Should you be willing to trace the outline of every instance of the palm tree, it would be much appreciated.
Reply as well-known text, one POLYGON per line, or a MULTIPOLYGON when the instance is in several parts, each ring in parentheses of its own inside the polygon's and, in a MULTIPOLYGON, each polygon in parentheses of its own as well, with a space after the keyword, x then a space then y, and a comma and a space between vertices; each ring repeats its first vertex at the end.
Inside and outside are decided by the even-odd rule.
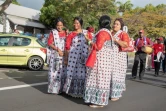
POLYGON ((133 5, 130 0, 128 0, 128 1, 124 3, 123 3, 119 1, 115 3, 118 5, 119 5, 119 9, 118 12, 120 12, 124 13, 126 11, 130 11, 132 9, 133 5))

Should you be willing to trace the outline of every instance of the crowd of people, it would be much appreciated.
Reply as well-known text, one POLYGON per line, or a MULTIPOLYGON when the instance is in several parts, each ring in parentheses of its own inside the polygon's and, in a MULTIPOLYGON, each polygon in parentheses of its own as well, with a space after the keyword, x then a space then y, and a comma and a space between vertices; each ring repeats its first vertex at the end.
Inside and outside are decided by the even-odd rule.
POLYGON ((155 68, 154 75, 156 78, 159 74, 159 72, 161 64, 162 62, 163 74, 165 73, 165 63, 166 65, 165 56, 165 45, 163 37, 160 37, 154 40, 154 43, 152 40, 145 36, 145 34, 144 30, 140 30, 139 33, 139 37, 135 40, 135 44, 134 44, 136 51, 135 55, 134 62, 132 70, 132 79, 136 79, 137 75, 137 70, 139 62, 140 64, 139 75, 139 79, 142 80, 146 69, 149 71, 153 68, 154 70, 155 68), (150 48, 146 50, 151 50, 148 53, 142 49, 143 47, 150 48))
MULTIPOLYGON (((75 17, 73 21, 73 31, 68 31, 65 26, 64 20, 59 16, 55 21, 55 27, 50 33, 48 38, 47 59, 47 63, 49 64, 48 79, 48 93, 53 94, 59 94, 64 93, 70 96, 75 97, 83 98, 86 104, 93 108, 97 108, 102 107, 108 105, 109 99, 113 101, 117 101, 121 98, 123 93, 126 89, 125 78, 126 78, 127 64, 128 64, 127 59, 128 58, 127 53, 124 49, 129 47, 130 42, 130 38, 126 31, 124 31, 124 23, 122 18, 116 18, 113 23, 112 30, 111 27, 111 18, 106 15, 102 15, 99 20, 99 29, 96 34, 94 28, 90 26, 86 30, 82 28, 83 24, 83 20, 79 17, 75 17)), ((165 48, 163 44, 163 37, 156 38, 154 42, 145 36, 144 30, 139 30, 139 37, 135 41, 132 49, 136 49, 134 62, 132 70, 132 79, 136 79, 137 75, 137 69, 140 62, 139 79, 142 81, 146 67, 149 71, 153 67, 155 70, 154 76, 158 77, 161 61, 163 61, 163 65, 165 64, 165 48)), ((162 67, 165 74, 165 66, 162 67)))
POLYGON ((127 65, 127 52, 125 52, 121 49, 128 47, 129 41, 129 37, 127 33, 123 29, 124 23, 122 19, 120 18, 115 19, 111 30, 111 18, 106 15, 102 15, 99 20, 99 28, 98 32, 94 35, 94 28, 88 26, 87 30, 82 29, 83 24, 83 20, 79 17, 75 17, 73 21, 73 29, 70 33, 66 30, 64 30, 65 24, 63 19, 59 16, 55 21, 55 28, 50 32, 48 40, 47 59, 47 63, 49 64, 48 79, 48 93, 54 94, 58 94, 65 93, 70 96, 75 97, 83 98, 86 104, 93 108, 103 107, 108 105, 109 99, 113 101, 117 101, 121 98, 123 93, 126 89, 125 79, 126 75, 127 65))

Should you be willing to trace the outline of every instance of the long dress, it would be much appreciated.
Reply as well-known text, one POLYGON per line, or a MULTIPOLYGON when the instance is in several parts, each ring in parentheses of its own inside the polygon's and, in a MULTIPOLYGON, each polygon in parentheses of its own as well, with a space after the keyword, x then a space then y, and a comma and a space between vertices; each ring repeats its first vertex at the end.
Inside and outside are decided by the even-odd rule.
MULTIPOLYGON (((57 51, 53 50, 50 46, 50 58, 48 58, 49 64, 48 81, 48 93, 51 93, 58 94, 62 92, 63 87, 65 80, 65 70, 66 72, 65 65, 63 63, 63 57, 60 57, 57 51)), ((60 33, 56 30, 52 30, 52 32, 51 32, 48 40, 48 44, 50 44, 54 43, 55 47, 59 48, 62 51, 64 51, 64 49, 66 34, 64 33, 60 33)))
MULTIPOLYGON (((117 44, 113 44, 114 52, 115 50, 114 55, 113 68, 113 72, 111 78, 111 83, 110 88, 111 86, 110 90, 111 88, 110 93, 110 98, 118 98, 122 97, 123 90, 124 92, 126 89, 125 79, 126 79, 127 63, 127 53, 125 52, 120 52, 119 45, 117 44)), ((121 39, 122 40, 128 42, 129 38, 127 34, 128 33, 122 32, 121 30, 117 32, 114 36, 117 40, 121 39)))
POLYGON ((106 105, 108 104, 110 89, 110 82, 111 76, 113 69, 113 55, 114 51, 112 47, 112 43, 113 44, 110 38, 111 37, 110 34, 111 34, 109 30, 102 28, 96 35, 96 40, 95 45, 97 46, 97 50, 95 49, 93 49, 97 51, 96 54, 96 60, 93 68, 90 69, 87 74, 86 79, 85 92, 84 99, 85 103, 90 103, 98 105, 106 105))
MULTIPOLYGON (((151 58, 152 62, 151 60, 152 64, 152 68, 154 69, 155 68, 154 61, 154 51, 151 56, 152 60, 151 58)), ((151 44, 154 45, 156 43, 151 44)))
POLYGON ((67 38, 66 41, 66 50, 69 50, 68 62, 67 69, 67 73, 66 80, 63 91, 67 94, 73 97, 83 97, 84 91, 85 76, 87 71, 87 69, 85 65, 85 62, 87 58, 88 54, 88 45, 86 44, 85 35, 87 34, 91 37, 90 33, 89 33, 85 30, 83 30, 83 32, 78 34, 75 32, 71 32, 67 38))

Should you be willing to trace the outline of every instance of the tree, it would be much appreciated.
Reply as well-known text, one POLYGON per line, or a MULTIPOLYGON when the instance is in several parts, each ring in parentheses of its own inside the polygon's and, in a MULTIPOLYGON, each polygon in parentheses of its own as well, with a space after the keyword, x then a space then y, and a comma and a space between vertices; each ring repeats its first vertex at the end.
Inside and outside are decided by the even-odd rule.
POLYGON ((160 4, 156 6, 157 10, 157 13, 161 15, 166 16, 166 5, 164 4, 160 4))
POLYGON ((126 1, 128 2, 123 3, 118 1, 118 2, 115 3, 118 5, 119 5, 118 13, 119 12, 125 13, 123 12, 127 11, 131 11, 133 6, 133 5, 130 0, 126 1))
POLYGON ((12 0, 12 4, 19 5, 21 5, 16 1, 18 0, 12 0))
POLYGON ((79 16, 83 18, 84 22, 84 27, 90 26, 90 25, 97 28, 98 24, 98 19, 101 15, 105 14, 110 15, 116 15, 116 11, 115 0, 45 0, 45 2, 41 10, 41 12, 40 21, 50 28, 53 28, 54 26, 54 19, 59 16, 60 17, 64 18, 65 21, 68 28, 72 29, 73 19, 74 17, 79 16))
POLYGON ((1 5, 0 6, 0 14, 5 10, 8 8, 11 3, 18 5, 21 5, 16 1, 18 0, 5 0, 3 4, 1 5))
POLYGON ((149 4, 145 6, 144 11, 147 12, 154 12, 158 9, 156 7, 151 4, 149 4))
POLYGON ((0 14, 9 7, 9 6, 12 2, 12 0, 5 0, 5 2, 1 5, 0 6, 0 14))
POLYGON ((156 7, 151 4, 149 4, 145 6, 145 8, 136 7, 136 8, 130 11, 126 11, 123 15, 123 16, 125 23, 129 28, 129 33, 131 37, 137 37, 138 33, 138 32, 140 29, 144 29, 148 37, 153 38, 153 39, 160 36, 166 36, 166 17, 165 15, 166 5, 162 4, 157 6, 156 7))

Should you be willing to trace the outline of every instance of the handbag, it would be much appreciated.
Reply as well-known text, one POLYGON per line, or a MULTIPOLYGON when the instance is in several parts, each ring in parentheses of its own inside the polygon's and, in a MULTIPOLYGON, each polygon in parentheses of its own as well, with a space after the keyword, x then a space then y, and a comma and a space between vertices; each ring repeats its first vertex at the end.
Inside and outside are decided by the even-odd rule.
POLYGON ((120 52, 132 52, 136 49, 134 49, 134 44, 133 40, 129 37, 130 41, 129 42, 129 46, 125 48, 121 47, 120 48, 120 52))

